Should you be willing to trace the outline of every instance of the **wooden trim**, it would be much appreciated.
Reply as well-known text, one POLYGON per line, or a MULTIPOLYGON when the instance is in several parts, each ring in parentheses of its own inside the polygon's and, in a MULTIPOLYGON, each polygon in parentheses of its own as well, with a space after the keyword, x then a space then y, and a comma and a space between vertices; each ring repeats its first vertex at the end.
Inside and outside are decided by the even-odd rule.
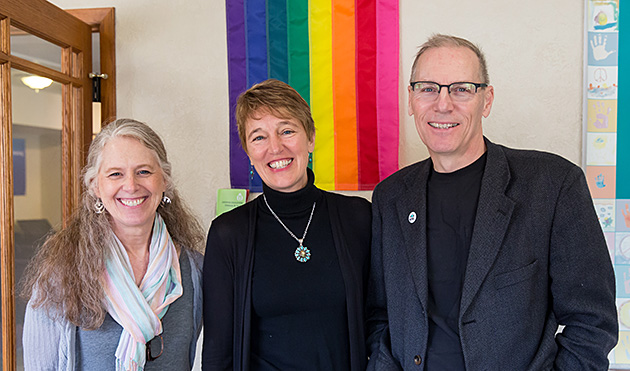
POLYGON ((2 316, 2 351, 3 355, 2 370, 14 371, 16 366, 15 359, 16 346, 15 341, 16 335, 15 312, 14 253, 13 190, 12 155, 11 89, 10 63, 2 63, 0 67, 0 123, 0 133, 0 185, 1 189, 0 204, 0 224, 2 229, 0 236, 0 281, 2 316), (14 355, 7 359, 6 355, 14 355))
MULTIPOLYGON (((72 114, 74 102, 71 93, 72 89, 70 84, 64 84, 62 87, 62 122, 63 122, 61 139, 62 159, 62 199, 61 203, 62 211, 62 225, 64 228, 67 224, 67 219, 71 214, 73 205, 72 190, 72 174, 71 169, 72 165, 72 127, 72 114)), ((64 74, 72 75, 70 66, 72 55, 70 48, 63 48, 61 56, 61 63, 64 74)))
MULTIPOLYGON (((1 296, 0 303, 2 310, 2 351, 3 357, 2 370, 14 371, 16 367, 15 356, 16 351, 15 338, 16 338, 14 280, 14 233, 13 212, 14 208, 13 191, 12 123, 11 79, 11 62, 0 63, 0 225, 1 229, 0 236, 0 290, 1 296)), ((10 18, 5 18, 0 21, 0 51, 8 53, 10 50, 10 18)))
MULTIPOLYGON (((92 85, 90 84, 72 85, 72 95, 71 100, 73 109, 70 124, 72 134, 71 141, 77 145, 71 146, 71 156, 72 162, 69 173, 72 178, 70 184, 72 187, 70 197, 74 206, 80 205, 81 189, 81 171, 86 162, 87 153, 92 137, 92 85), (90 122, 89 126, 82 124, 86 121, 90 122)), ((75 52, 72 53, 72 61, 73 75, 78 76, 87 76, 89 72, 84 64, 85 57, 84 54, 88 54, 90 69, 92 60, 91 49, 89 51, 75 52)), ((65 226, 73 210, 69 210, 68 217, 64 222, 65 226)))
POLYGON ((9 55, 10 48, 9 50, 10 38, 10 21, 6 18, 2 18, 0 21, 0 56, 4 55, 5 56, 9 55))
POLYGON ((104 121, 109 121, 116 118, 116 83, 117 79, 116 68, 115 25, 115 17, 114 8, 109 8, 112 10, 106 14, 101 23, 99 28, 100 34, 100 53, 101 73, 108 73, 108 79, 102 81, 101 90, 101 115, 104 121))
POLYGON ((66 9, 66 11, 92 27, 92 32, 100 32, 100 61, 101 71, 94 71, 107 74, 109 78, 101 80, 101 111, 102 121, 106 122, 116 118, 116 60, 115 37, 115 8, 109 8, 66 9))
POLYGON ((0 54, 0 62, 11 62, 11 67, 25 72, 49 78, 62 84, 66 84, 71 83, 77 85, 82 85, 87 82, 90 87, 91 85, 91 80, 78 77, 72 77, 67 74, 18 57, 1 53, 0 54))
MULTIPOLYGON (((91 40, 83 40, 86 24, 78 19, 69 14, 58 7, 44 0, 29 0, 25 2, 18 0, 2 0, 3 15, 11 19, 11 25, 19 28, 22 30, 62 47, 66 47, 77 44, 77 38, 80 44, 91 43, 91 40), (42 31, 48 29, 55 29, 55 37, 53 38, 44 31, 42 31)), ((85 37, 92 37, 89 34, 85 37)))
POLYGON ((103 22, 105 18, 113 14, 115 8, 111 7, 109 8, 93 8, 71 9, 65 9, 65 11, 77 18, 86 23, 92 27, 92 32, 100 32, 100 26, 103 22))
POLYGON ((85 161, 85 151, 91 140, 91 79, 87 76, 91 68, 92 57, 91 40, 91 27, 45 0, 0 0, 0 197, 0 243, 0 272, 2 296, 0 300, 2 307, 2 371, 16 371, 16 340, 14 257, 14 224, 12 144, 11 85, 11 70, 14 68, 48 77, 62 84, 62 212, 65 224, 68 220, 73 209, 78 203, 80 195, 80 170, 85 161), (62 71, 56 71, 26 60, 11 55, 10 34, 13 25, 62 48, 62 71))
MULTIPOLYGON (((81 110, 74 110, 72 115, 73 143, 84 143, 83 147, 72 146, 71 150, 77 152, 72 154, 71 158, 73 162, 72 163, 71 173, 73 180, 70 184, 72 185, 72 195, 73 205, 80 205, 81 192, 82 188, 81 177, 81 171, 85 165, 90 142, 92 138, 92 124, 87 129, 82 124, 86 119, 92 123, 92 116, 90 113, 89 117, 84 117, 86 111, 85 107, 81 110)), ((81 101, 81 97, 85 95, 86 90, 91 97, 91 88, 88 88, 72 86, 72 96, 74 101, 73 106, 78 107, 81 101)), ((71 213, 75 210, 69 210, 70 212, 64 222, 65 227, 69 221, 71 213)), ((92 109, 92 102, 88 99, 87 103, 92 109)))

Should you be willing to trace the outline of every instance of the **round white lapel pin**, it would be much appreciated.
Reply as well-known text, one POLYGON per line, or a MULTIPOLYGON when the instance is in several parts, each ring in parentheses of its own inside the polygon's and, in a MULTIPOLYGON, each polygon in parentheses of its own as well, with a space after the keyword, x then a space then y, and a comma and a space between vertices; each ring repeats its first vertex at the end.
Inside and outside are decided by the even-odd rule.
POLYGON ((413 211, 409 213, 408 219, 409 223, 413 224, 416 220, 417 216, 415 212, 413 211))

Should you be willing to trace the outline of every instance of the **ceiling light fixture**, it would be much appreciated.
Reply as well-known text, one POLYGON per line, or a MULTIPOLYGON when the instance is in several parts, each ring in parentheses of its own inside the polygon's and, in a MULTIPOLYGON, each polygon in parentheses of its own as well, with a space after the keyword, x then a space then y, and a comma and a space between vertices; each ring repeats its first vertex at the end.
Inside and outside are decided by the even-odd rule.
POLYGON ((33 75, 29 76, 26 76, 21 78, 21 80, 24 84, 30 88, 35 90, 37 93, 41 89, 43 89, 51 85, 53 81, 51 79, 39 76, 33 75))

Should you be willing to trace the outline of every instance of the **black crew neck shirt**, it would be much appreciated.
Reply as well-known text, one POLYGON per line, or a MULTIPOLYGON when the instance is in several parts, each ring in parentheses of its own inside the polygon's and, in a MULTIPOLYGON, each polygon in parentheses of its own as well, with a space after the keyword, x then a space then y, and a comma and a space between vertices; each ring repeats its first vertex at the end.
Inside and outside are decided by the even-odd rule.
POLYGON ((428 179, 427 196, 427 255, 429 296, 428 301, 429 333, 425 370, 432 371, 465 370, 465 366, 459 334, 458 323, 461 295, 476 213, 482 178, 487 156, 483 154, 478 160, 466 167, 451 173, 438 173, 432 168, 428 179))

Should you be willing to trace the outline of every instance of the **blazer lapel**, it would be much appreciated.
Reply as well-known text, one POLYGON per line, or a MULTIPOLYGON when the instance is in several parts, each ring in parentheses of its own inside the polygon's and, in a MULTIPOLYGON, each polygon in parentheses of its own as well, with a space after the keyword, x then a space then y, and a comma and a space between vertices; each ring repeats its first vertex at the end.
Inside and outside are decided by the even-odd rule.
POLYGON ((432 163, 429 159, 418 164, 418 168, 406 176, 405 180, 406 188, 405 197, 398 197, 396 205, 402 236, 401 242, 403 243, 406 253, 416 291, 422 305, 426 309, 428 294, 428 290, 427 279, 428 279, 426 258, 427 254, 426 229, 426 194, 427 180, 430 167, 432 163))
POLYGON ((497 146, 486 140, 488 158, 482 181, 475 222, 467 264, 460 306, 460 317, 464 314, 474 298, 497 256, 503 241, 514 207, 514 202, 505 195, 506 188, 510 179, 509 167, 503 151, 497 146))

